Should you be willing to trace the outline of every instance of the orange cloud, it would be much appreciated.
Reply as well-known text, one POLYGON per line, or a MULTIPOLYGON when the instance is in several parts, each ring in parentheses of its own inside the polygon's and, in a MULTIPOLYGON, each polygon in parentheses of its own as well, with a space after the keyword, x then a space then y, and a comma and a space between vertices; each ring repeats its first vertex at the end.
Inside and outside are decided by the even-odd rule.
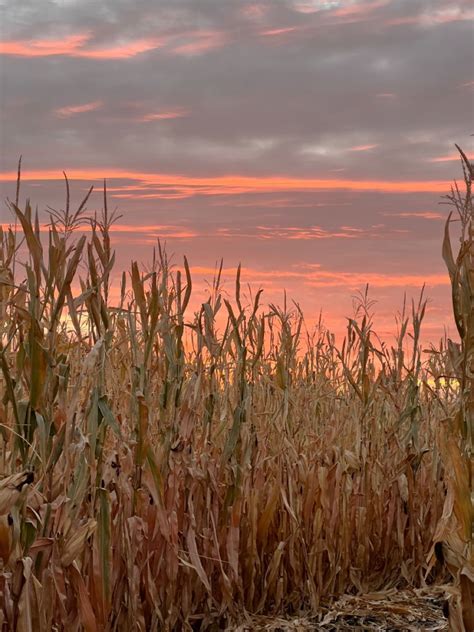
POLYGON ((97 101, 73 106, 66 106, 55 110, 56 115, 62 118, 68 118, 76 114, 88 112, 99 109, 103 105, 103 101, 97 101))
MULTIPOLYGON (((167 238, 185 239, 198 237, 199 233, 181 226, 160 224, 144 225, 135 225, 119 224, 115 223, 110 228, 110 232, 118 234, 138 235, 147 234, 153 239, 146 240, 142 240, 143 243, 153 243, 158 237, 167 238)), ((80 226, 77 230, 82 233, 87 233, 92 232, 92 228, 90 224, 85 224, 80 226)), ((50 227, 47 223, 42 223, 39 228, 40 232, 48 232, 50 227)), ((12 224, 2 223, 0 227, 4 230, 12 228, 12 224)), ((128 236, 125 243, 129 243, 129 238, 128 236)))
MULTIPOLYGON (((372 191, 394 193, 444 193, 450 190, 451 182, 439 180, 435 181, 400 181, 378 180, 328 179, 297 178, 288 176, 247 176, 239 175, 217 176, 196 176, 173 174, 137 172, 125 169, 105 168, 66 169, 70 180, 83 180, 88 181, 101 180, 105 177, 109 180, 130 180, 158 188, 165 187, 185 196, 203 195, 207 196, 229 194, 256 193, 269 193, 287 191, 351 190, 356 191, 372 191)), ((22 171, 22 181, 55 181, 63 179, 62 173, 58 170, 39 169, 22 171)), ((17 177, 16 171, 0 172, 0 182, 15 182, 17 177)), ((161 196, 160 189, 151 195, 161 196)))
MULTIPOLYGON (((298 226, 294 227, 290 226, 257 226, 257 232, 256 237, 260 239, 306 240, 327 239, 341 239, 380 238, 389 235, 410 232, 406 230, 395 229, 387 227, 383 224, 379 224, 364 228, 349 226, 341 226, 335 229, 326 229, 319 226, 298 226)), ((254 235, 245 235, 251 237, 254 235)))
MULTIPOLYGON (((429 160, 429 162, 437 163, 442 162, 447 162, 460 160, 461 158, 459 153, 452 153, 452 154, 436 157, 429 160)), ((467 152, 466 155, 469 160, 474 160, 474 152, 467 152)))
MULTIPOLYGON (((323 269, 319 264, 303 264, 284 269, 261 269, 246 267, 242 267, 242 280, 264 285, 268 289, 275 285, 280 290, 285 286, 285 282, 290 285, 313 287, 326 287, 355 289, 367 285, 377 288, 421 288, 424 284, 429 287, 450 285, 449 277, 446 273, 420 274, 395 274, 360 271, 356 272, 323 269)), ((180 226, 167 225, 135 225, 115 224, 110 231, 119 235, 114 238, 114 243, 145 245, 153 245, 158 237, 165 239, 192 239, 198 236, 196 232, 180 226)), ((191 266, 191 271, 194 277, 207 279, 215 274, 215 268, 204 266, 191 266)), ((225 267, 222 271, 223 278, 234 279, 237 272, 237 267, 225 267)), ((227 227, 216 230, 216 235, 223 237, 230 236, 227 227)), ((82 226, 81 232, 91 232, 91 226, 82 226)), ((42 232, 48 231, 48 226, 44 224, 39 227, 42 232)), ((1 227, 5 230, 11 225, 2 223, 1 227)), ((297 227, 288 230, 298 231, 297 227)))
MULTIPOLYGON (((241 271, 243 280, 258 282, 259 281, 263 281, 268 284, 277 279, 300 280, 302 277, 302 273, 297 271, 283 270, 262 270, 245 267, 242 267, 241 271)), ((213 276, 216 271, 214 267, 200 266, 191 266, 191 270, 192 274, 203 277, 213 276)), ((234 267, 222 268, 222 276, 225 278, 234 278, 237 273, 237 268, 234 267)), ((308 276, 307 274, 303 273, 303 277, 308 276)))
MULTIPOLYGON (((383 288, 396 287, 409 287, 420 288, 425 284, 429 286, 442 286, 450 284, 448 274, 432 274, 424 275, 408 274, 396 275, 368 272, 348 272, 324 270, 317 264, 305 266, 298 270, 262 270, 242 267, 242 281, 249 280, 255 282, 270 283, 275 279, 283 280, 293 281, 302 281, 304 285, 308 285, 312 287, 342 287, 353 288, 362 287, 368 284, 373 287, 383 288)), ((197 266, 191 266, 191 273, 203 277, 209 277, 214 275, 215 269, 211 267, 197 266)), ((237 268, 230 267, 222 269, 222 276, 226 278, 235 278, 237 268)))
POLYGON ((30 57, 65 56, 96 59, 126 59, 148 51, 156 49, 164 45, 164 40, 152 39, 141 39, 127 42, 107 48, 86 48, 85 44, 91 39, 91 33, 83 33, 68 36, 60 40, 42 39, 7 41, 0 41, 0 54, 13 56, 30 57))
POLYGON ((329 272, 322 271, 314 274, 314 278, 306 283, 312 287, 344 287, 355 288, 364 286, 368 283, 370 287, 386 288, 393 287, 398 287, 402 288, 411 287, 420 288, 424 285, 431 286, 440 286, 449 285, 450 281, 446 274, 416 275, 395 275, 371 273, 329 272))
MULTIPOLYGON (((144 225, 115 224, 109 229, 111 233, 129 234, 124 243, 134 235, 146 235, 148 239, 142 239, 143 243, 152 243, 157 237, 182 239, 187 238, 219 238, 223 237, 236 239, 302 241, 325 239, 343 239, 378 238, 397 233, 408 232, 401 230, 391 229, 382 224, 372 226, 368 228, 361 228, 350 226, 343 226, 333 229, 326 229, 319 226, 259 226, 242 229, 235 227, 218 227, 214 229, 201 230, 188 226, 158 224, 144 225)), ((78 228, 78 232, 91 232, 90 223, 78 228)), ((40 232, 48 232, 49 225, 45 223, 40 226, 40 232)), ((0 224, 5 231, 11 224, 0 224)))
POLYGON ((378 144, 369 144, 365 145, 362 145, 351 147, 350 146, 349 151, 357 152, 364 151, 368 151, 378 147, 378 144))
MULTIPOLYGON (((299 227, 291 227, 257 226, 258 231, 257 235, 259 239, 309 240, 338 238, 349 239, 357 237, 356 232, 359 232, 359 229, 354 229, 343 227, 339 230, 334 231, 326 230, 319 226, 299 227)), ((361 228, 360 232, 364 232, 361 228)))
POLYGON ((110 196, 119 199, 130 199, 135 200, 142 199, 146 200, 161 199, 171 199, 175 200, 180 199, 184 199, 188 198, 192 196, 192 194, 188 192, 178 192, 161 191, 154 193, 143 193, 135 194, 125 193, 123 194, 117 193, 110 196))
POLYGON ((447 218, 440 213, 433 212, 429 211, 423 211, 421 212, 410 212, 388 213, 383 213, 384 216, 398 217, 403 218, 410 218, 412 217, 425 219, 430 220, 442 220, 447 218))
POLYGON ((234 199, 226 200, 221 200, 211 203, 211 206, 230 206, 233 208, 248 207, 246 208, 259 207, 268 208, 272 209, 277 208, 316 208, 323 207, 323 208, 335 206, 339 207, 348 206, 352 206, 352 202, 315 202, 317 201, 300 202, 295 199, 285 198, 276 198, 272 196, 267 199, 258 199, 240 202, 234 199))
MULTIPOLYGON (((343 227, 339 230, 330 231, 317 226, 307 227, 271 227, 259 226, 254 230, 241 231, 237 229, 225 227, 217 228, 213 231, 200 232, 191 228, 173 225, 138 225, 114 224, 110 229, 110 233, 127 235, 126 239, 114 239, 115 243, 136 243, 149 244, 155 242, 157 238, 172 239, 189 239, 203 237, 220 237, 238 239, 285 240, 306 240, 344 238, 354 238, 367 236, 367 230, 348 227, 343 227)), ((78 228, 78 232, 89 233, 92 229, 88 223, 78 228)), ((40 225, 40 232, 49 232, 49 225, 45 223, 40 225)), ((4 230, 12 226, 11 224, 0 224, 4 230)))
POLYGON ((150 113, 143 116, 138 119, 143 122, 148 122, 158 120, 164 120, 175 119, 184 117, 188 115, 188 111, 184 110, 176 110, 174 111, 167 111, 154 113, 150 113))
POLYGON ((72 55, 78 52, 83 45, 90 39, 90 34, 86 33, 82 33, 69 36, 59 40, 45 39, 47 40, 40 40, 36 39, 32 40, 0 41, 0 54, 7 55, 31 57, 39 57, 57 55, 72 55))
MULTIPOLYGON (((182 230, 180 231, 175 231, 167 230, 169 231, 164 231, 154 234, 149 234, 147 238, 141 238, 137 239, 130 237, 123 238, 119 241, 128 246, 131 244, 148 245, 156 245, 158 239, 163 240, 173 239, 174 240, 187 240, 194 239, 200 235, 191 231, 182 230)), ((114 244, 117 240, 115 237, 114 244)))
POLYGON ((287 34, 294 31, 299 30, 295 27, 287 27, 285 28, 281 28, 268 30, 260 31, 260 35, 265 36, 275 36, 287 34))
POLYGON ((184 229, 182 226, 158 224, 146 225, 113 224, 111 228, 111 233, 129 233, 133 234, 140 233, 154 234, 172 237, 194 237, 198 236, 198 233, 194 231, 184 229))

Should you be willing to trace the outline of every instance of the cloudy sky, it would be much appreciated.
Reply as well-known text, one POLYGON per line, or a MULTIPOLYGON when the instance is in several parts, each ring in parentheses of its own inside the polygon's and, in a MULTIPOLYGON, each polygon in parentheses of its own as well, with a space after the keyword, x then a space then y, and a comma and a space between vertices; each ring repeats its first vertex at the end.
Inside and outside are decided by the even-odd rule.
POLYGON ((178 266, 186 253, 203 296, 216 262, 222 257, 229 292, 236 266, 242 262, 244 281, 265 289, 266 302, 282 301, 284 289, 303 306, 309 321, 322 309, 326 324, 339 331, 352 310, 352 296, 369 282, 380 330, 388 335, 405 292, 416 297, 424 282, 431 301, 424 335, 435 340, 451 322, 448 280, 440 254, 441 235, 448 208, 438 203, 461 172, 454 142, 472 154, 474 126, 474 9, 470 0, 271 0, 259 2, 236 0, 9 0, 0 2, 0 142, 1 221, 11 221, 3 199, 14 196, 17 157, 23 156, 23 197, 30 196, 39 209, 64 205, 63 169, 71 180, 73 198, 78 204, 91 183, 97 186, 88 206, 91 211, 101 207, 100 181, 107 177, 110 203, 123 214, 113 234, 120 269, 132 260, 147 261, 158 236, 165 241, 178 266))

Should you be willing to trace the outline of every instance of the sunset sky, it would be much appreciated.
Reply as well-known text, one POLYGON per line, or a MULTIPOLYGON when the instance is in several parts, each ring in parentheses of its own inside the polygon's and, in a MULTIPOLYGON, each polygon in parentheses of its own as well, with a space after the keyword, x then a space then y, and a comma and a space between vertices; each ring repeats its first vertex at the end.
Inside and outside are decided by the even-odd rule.
POLYGON ((0 37, 0 161, 1 223, 12 220, 3 199, 14 196, 17 160, 23 155, 23 201, 28 195, 40 210, 64 206, 63 169, 69 175, 74 203, 79 203, 91 183, 97 187, 88 204, 90 212, 101 207, 101 178, 107 178, 110 205, 123 214, 114 232, 118 272, 135 259, 146 263, 159 236, 179 266, 186 253, 204 301, 206 279, 211 279, 216 262, 223 256, 226 287, 231 293, 236 266, 242 262, 242 280, 264 289, 264 302, 282 302, 284 289, 301 304, 310 322, 322 309, 326 325, 339 332, 352 312, 352 296, 368 282, 376 305, 378 330, 388 337, 405 292, 416 298, 424 282, 430 302, 424 337, 436 341, 447 325, 452 334, 448 278, 440 254, 443 228, 449 209, 438 202, 462 173, 454 142, 474 155, 474 9, 471 0, 269 0, 263 3, 240 0, 26 0, 1 2, 0 37))

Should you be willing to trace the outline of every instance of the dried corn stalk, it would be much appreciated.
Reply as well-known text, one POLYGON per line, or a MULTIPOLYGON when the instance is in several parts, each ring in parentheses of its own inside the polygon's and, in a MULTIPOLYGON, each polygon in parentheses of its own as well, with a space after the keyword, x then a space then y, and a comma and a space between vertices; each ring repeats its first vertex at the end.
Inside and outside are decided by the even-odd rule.
POLYGON ((465 190, 462 194, 456 182, 447 198, 457 211, 461 227, 460 246, 455 260, 452 251, 449 229, 452 213, 447 219, 443 244, 443 255, 451 280, 454 318, 461 341, 456 364, 460 390, 460 409, 448 428, 444 444, 445 457, 451 470, 448 482, 454 492, 454 519, 449 523, 455 530, 445 528, 439 531, 438 553, 460 585, 463 623, 466 630, 474 630, 474 551, 473 547, 474 529, 473 461, 474 399, 474 223, 471 188, 474 171, 473 166, 463 151, 458 146, 463 166, 465 190))

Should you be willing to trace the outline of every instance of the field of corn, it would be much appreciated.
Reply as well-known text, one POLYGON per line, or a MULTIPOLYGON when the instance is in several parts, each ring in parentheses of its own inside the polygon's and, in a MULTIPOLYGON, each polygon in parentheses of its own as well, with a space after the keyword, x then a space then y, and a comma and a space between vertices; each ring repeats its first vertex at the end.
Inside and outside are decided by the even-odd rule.
POLYGON ((192 314, 192 274, 186 259, 181 270, 170 265, 161 247, 146 270, 135 261, 112 293, 114 257, 109 231, 115 217, 108 212, 105 185, 103 213, 92 217, 86 211, 87 197, 77 211, 70 208, 69 187, 64 211, 50 211, 49 229, 44 232, 28 201, 21 203, 19 177, 15 202, 10 201, 11 227, 0 231, 0 630, 84 631, 252 629, 258 616, 298 617, 308 612, 321 619, 339 596, 450 584, 445 610, 451 630, 473 630, 472 443, 474 404, 474 254, 471 192, 472 166, 461 151, 465 183, 447 196, 455 214, 448 220, 442 251, 452 283, 454 316, 460 342, 444 339, 423 352, 421 338, 425 298, 400 313, 393 345, 380 340, 372 328, 371 302, 364 292, 341 345, 322 326, 308 333, 299 305, 263 305, 261 290, 250 296, 242 292, 239 268, 233 297, 223 292, 218 269, 207 301, 192 314), (453 252, 448 230, 453 219, 461 237, 459 252, 453 252))

